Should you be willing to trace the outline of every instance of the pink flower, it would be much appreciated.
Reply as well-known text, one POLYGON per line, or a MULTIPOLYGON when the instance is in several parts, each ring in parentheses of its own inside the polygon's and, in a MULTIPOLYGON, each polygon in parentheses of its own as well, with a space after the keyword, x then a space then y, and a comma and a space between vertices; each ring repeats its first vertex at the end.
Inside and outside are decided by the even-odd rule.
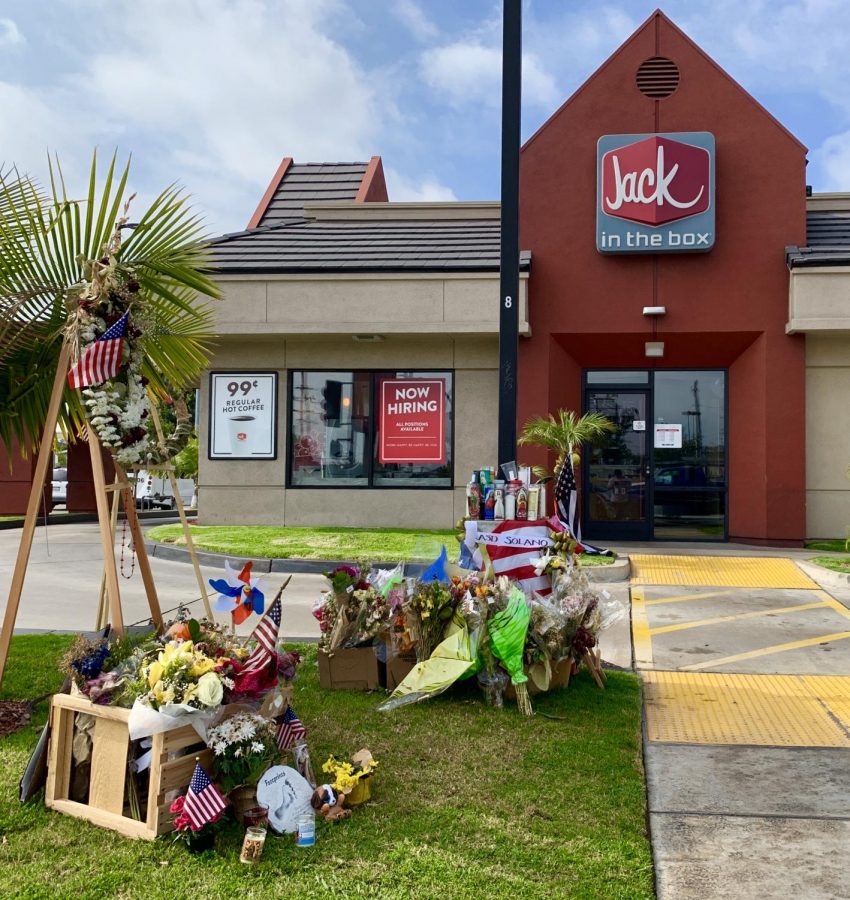
POLYGON ((173 801, 170 807, 170 812, 174 813, 178 813, 183 811, 185 802, 185 796, 181 795, 173 801))

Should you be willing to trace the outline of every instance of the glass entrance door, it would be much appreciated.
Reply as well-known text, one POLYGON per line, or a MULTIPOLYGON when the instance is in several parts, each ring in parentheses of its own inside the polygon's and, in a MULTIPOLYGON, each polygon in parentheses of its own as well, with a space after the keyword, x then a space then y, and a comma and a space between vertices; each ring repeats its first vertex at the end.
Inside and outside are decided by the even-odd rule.
POLYGON ((584 533, 593 538, 639 540, 649 538, 651 526, 649 490, 650 486, 647 429, 649 398, 649 390, 587 387, 586 408, 588 412, 599 412, 614 423, 616 429, 600 446, 585 446, 582 451, 584 476, 584 533))

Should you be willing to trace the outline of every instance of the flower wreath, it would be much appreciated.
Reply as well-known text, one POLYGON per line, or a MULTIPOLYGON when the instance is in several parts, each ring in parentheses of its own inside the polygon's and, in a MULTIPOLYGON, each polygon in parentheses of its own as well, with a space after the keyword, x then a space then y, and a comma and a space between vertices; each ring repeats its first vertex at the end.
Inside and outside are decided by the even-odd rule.
POLYGON ((83 389, 81 393, 87 420, 103 445, 110 450, 121 465, 159 465, 171 458, 185 446, 193 431, 186 403, 179 399, 174 402, 177 419, 177 429, 165 440, 165 448, 151 441, 145 423, 150 413, 150 401, 147 390, 148 379, 140 373, 145 356, 144 337, 154 326, 147 313, 135 270, 118 262, 117 253, 120 248, 120 231, 128 219, 119 219, 101 258, 83 261, 83 281, 69 293, 67 304, 70 314, 66 337, 76 349, 78 358, 127 312, 128 316, 122 350, 121 367, 117 375, 101 384, 83 389))

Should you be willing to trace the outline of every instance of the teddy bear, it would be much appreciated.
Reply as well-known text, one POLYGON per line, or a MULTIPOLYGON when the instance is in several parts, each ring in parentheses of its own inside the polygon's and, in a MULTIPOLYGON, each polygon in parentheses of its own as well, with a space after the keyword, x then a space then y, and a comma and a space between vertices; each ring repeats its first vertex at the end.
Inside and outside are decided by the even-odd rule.
POLYGON ((311 798, 311 806, 321 816, 332 822, 338 821, 351 815, 351 810, 344 807, 344 795, 334 790, 330 784, 322 784, 315 789, 311 798))

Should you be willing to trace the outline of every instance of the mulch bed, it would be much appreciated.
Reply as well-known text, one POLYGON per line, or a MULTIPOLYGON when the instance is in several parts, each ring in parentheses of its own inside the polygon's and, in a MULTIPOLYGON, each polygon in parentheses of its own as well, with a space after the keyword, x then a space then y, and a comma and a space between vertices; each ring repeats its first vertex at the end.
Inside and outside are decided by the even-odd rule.
POLYGON ((30 723, 32 715, 32 705, 26 701, 6 700, 8 701, 0 701, 0 737, 4 737, 17 731, 30 723))

